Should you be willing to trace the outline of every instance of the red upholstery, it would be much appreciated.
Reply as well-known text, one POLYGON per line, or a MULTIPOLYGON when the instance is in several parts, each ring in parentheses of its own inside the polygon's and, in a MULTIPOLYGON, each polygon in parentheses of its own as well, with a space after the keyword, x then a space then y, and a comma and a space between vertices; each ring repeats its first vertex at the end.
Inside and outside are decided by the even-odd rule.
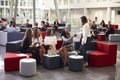
POLYGON ((99 41, 103 40, 106 40, 106 35, 104 34, 98 34, 97 36, 97 40, 101 40, 99 41))
POLYGON ((50 27, 50 25, 45 25, 46 28, 50 27))
POLYGON ((94 66, 103 66, 112 65, 116 64, 116 60, 117 50, 117 45, 115 44, 113 44, 105 42, 95 42, 97 43, 96 46, 96 50, 89 53, 89 61, 88 59, 89 65, 94 66))
POLYGON ((57 42, 56 49, 59 50, 61 48, 63 41, 61 40, 57 40, 57 42))
POLYGON ((5 18, 1 18, 1 20, 6 22, 8 20, 5 18))
POLYGON ((41 32, 43 41, 44 43, 44 39, 46 35, 46 32, 44 31, 41 32))
MULTIPOLYGON (((13 53, 7 52, 4 59, 4 67, 5 71, 10 71, 19 70, 19 60, 26 57, 27 56, 19 56, 18 53, 13 53)), ((32 54, 26 54, 30 57, 32 57, 32 54)))
POLYGON ((112 26, 114 30, 114 31, 118 29, 118 25, 114 25, 116 24, 112 25, 112 26))

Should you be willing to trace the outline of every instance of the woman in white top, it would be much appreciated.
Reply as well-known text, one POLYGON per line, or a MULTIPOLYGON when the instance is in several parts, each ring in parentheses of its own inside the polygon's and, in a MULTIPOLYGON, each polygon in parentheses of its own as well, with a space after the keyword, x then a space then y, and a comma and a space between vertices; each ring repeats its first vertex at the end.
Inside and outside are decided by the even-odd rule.
POLYGON ((87 18, 84 16, 82 16, 81 19, 82 24, 83 28, 81 33, 80 44, 81 42, 80 49, 79 48, 80 52, 84 57, 84 66, 87 66, 88 64, 88 57, 86 51, 86 49, 87 43, 91 41, 90 36, 91 38, 90 29, 87 18))
POLYGON ((37 47, 40 51, 40 57, 42 62, 42 54, 46 53, 45 52, 45 50, 42 44, 43 44, 42 39, 42 37, 41 32, 39 28, 35 28, 33 31, 32 46, 31 44, 32 47, 37 47))
POLYGON ((56 50, 57 38, 54 34, 53 30, 47 30, 47 33, 44 40, 44 44, 47 46, 44 46, 48 49, 47 50, 49 49, 54 50, 56 50))

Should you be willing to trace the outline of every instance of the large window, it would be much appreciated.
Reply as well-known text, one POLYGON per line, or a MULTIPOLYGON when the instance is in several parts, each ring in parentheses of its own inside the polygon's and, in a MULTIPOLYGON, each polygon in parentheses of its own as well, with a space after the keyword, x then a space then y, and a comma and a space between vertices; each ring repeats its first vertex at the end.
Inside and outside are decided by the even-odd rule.
MULTIPOLYGON (((20 0, 20 6, 26 6, 27 2, 24 0, 20 0)), ((29 1, 28 0, 28 2, 29 2, 29 1)))
POLYGON ((28 0, 27 4, 29 7, 33 6, 33 0, 28 0))
POLYGON ((62 0, 58 0, 59 5, 62 5, 62 0))
POLYGON ((2 0, 1 3, 2 7, 4 5, 4 1, 2 0))
POLYGON ((74 4, 74 0, 70 0, 70 4, 74 4))
POLYGON ((2 16, 2 9, 0 9, 0 19, 2 16))
POLYGON ((79 0, 77 0, 78 5, 81 1, 79 0))
POLYGON ((63 0, 65 5, 68 4, 68 0, 63 0))

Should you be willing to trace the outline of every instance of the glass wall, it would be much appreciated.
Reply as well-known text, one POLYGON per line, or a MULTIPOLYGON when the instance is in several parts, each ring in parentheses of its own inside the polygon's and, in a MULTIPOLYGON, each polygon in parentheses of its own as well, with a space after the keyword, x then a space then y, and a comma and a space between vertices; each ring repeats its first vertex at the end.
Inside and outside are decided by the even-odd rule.
POLYGON ((2 9, 0 7, 0 19, 2 16, 2 9))

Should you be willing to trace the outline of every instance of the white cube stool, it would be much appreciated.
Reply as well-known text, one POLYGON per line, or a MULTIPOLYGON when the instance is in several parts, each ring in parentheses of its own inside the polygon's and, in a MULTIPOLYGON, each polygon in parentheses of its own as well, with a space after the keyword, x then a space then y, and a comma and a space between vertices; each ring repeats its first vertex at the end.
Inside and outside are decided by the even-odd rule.
POLYGON ((24 76, 32 76, 36 74, 36 60, 32 58, 24 58, 20 60, 19 65, 20 63, 19 69, 19 73, 24 76))

